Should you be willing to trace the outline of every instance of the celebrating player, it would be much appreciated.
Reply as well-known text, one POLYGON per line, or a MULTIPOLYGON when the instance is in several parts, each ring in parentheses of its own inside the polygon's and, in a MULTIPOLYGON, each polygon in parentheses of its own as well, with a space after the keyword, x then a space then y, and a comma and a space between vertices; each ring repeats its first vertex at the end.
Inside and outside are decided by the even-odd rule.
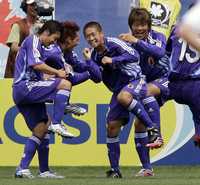
MULTIPOLYGON (((111 168, 107 173, 107 177, 120 178, 122 177, 119 168, 120 149, 119 140, 119 135, 122 126, 128 123, 129 117, 129 112, 135 114, 138 118, 142 120, 144 125, 151 130, 150 135, 156 139, 158 135, 158 130, 154 128, 154 124, 145 110, 140 100, 146 98, 146 83, 142 76, 141 71, 139 64, 139 56, 136 50, 130 47, 124 42, 117 38, 105 37, 101 26, 98 22, 88 22, 84 27, 83 31, 85 38, 89 44, 93 49, 92 54, 89 48, 85 48, 83 53, 85 57, 88 62, 93 61, 98 65, 101 72, 102 80, 109 90, 113 93, 109 107, 109 110, 107 116, 107 140, 108 154, 110 162, 111 168)), ((146 138, 148 141, 147 131, 146 134, 146 138)))
MULTIPOLYGON (((157 96, 161 106, 167 98, 169 93, 167 85, 168 83, 169 59, 165 54, 166 40, 165 36, 161 33, 155 31, 151 29, 151 15, 146 9, 142 8, 133 8, 130 13, 128 21, 130 29, 132 33, 125 33, 120 35, 121 39, 128 42, 132 44, 132 47, 138 51, 140 55, 140 65, 142 72, 146 77, 146 81, 148 82, 148 95, 157 96)), ((153 172, 149 157, 149 149, 146 147, 147 143, 145 132, 146 134, 146 127, 141 128, 141 124, 137 124, 141 121, 137 119, 135 123, 135 142, 136 148, 142 164, 143 169, 136 176, 152 176, 153 172)), ((160 117, 159 106, 156 100, 151 97, 143 101, 149 114, 153 122, 157 124, 157 128, 161 129, 160 128, 160 117)), ((161 136, 153 143, 147 145, 151 148, 157 148, 163 145, 163 141, 161 136)))
POLYGON ((13 86, 13 98, 16 105, 19 111, 23 116, 29 129, 32 131, 32 136, 28 138, 27 142, 25 146, 24 153, 15 175, 17 177, 22 177, 33 178, 33 176, 29 170, 29 165, 37 149, 43 141, 48 130, 48 117, 45 105, 45 101, 49 99, 54 99, 54 113, 52 118, 51 131, 55 132, 65 137, 73 137, 73 135, 67 131, 65 127, 61 124, 61 120, 64 114, 65 105, 69 98, 71 87, 71 83, 66 80, 66 72, 63 70, 58 70, 51 67, 45 64, 43 60, 42 53, 42 46, 48 46, 56 42, 60 37, 62 31, 62 27, 60 23, 56 21, 47 21, 40 29, 37 35, 30 36, 26 38, 21 47, 18 53, 16 60, 15 70, 15 74, 13 86), (43 80, 43 75, 44 73, 57 76, 55 78, 48 80, 43 80))

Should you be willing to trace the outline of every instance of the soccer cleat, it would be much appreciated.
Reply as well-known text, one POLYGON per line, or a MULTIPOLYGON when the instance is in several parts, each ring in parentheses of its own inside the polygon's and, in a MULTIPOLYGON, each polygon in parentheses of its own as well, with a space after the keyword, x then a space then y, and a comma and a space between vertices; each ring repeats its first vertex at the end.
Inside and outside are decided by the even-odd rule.
POLYGON ((48 128, 49 131, 54 133, 58 133, 56 134, 63 136, 61 137, 71 138, 75 137, 72 133, 68 132, 65 126, 63 125, 65 124, 53 124, 51 123, 48 128))
POLYGON ((18 167, 16 170, 15 174, 15 178, 26 178, 31 179, 35 178, 32 174, 29 169, 22 169, 18 167))
POLYGON ((106 174, 107 178, 122 178, 122 173, 121 175, 120 171, 116 171, 111 169, 112 170, 107 171, 106 174))
POLYGON ((156 141, 157 138, 160 137, 160 133, 158 129, 154 127, 149 128, 147 130, 149 139, 149 143, 154 143, 152 142, 156 141))
POLYGON ((163 137, 157 137, 157 138, 153 143, 149 143, 145 146, 148 147, 151 149, 157 149, 163 146, 164 142, 162 138, 163 137))
POLYGON ((87 112, 87 110, 83 108, 78 106, 79 105, 73 104, 67 104, 65 108, 64 114, 65 113, 66 114, 71 113, 78 116, 83 115, 87 112))
POLYGON ((134 175, 137 177, 149 177, 154 176, 153 170, 147 169, 142 169, 136 174, 134 175))
POLYGON ((41 178, 46 178, 57 179, 61 179, 66 178, 64 176, 60 175, 58 175, 54 172, 48 171, 44 171, 46 172, 39 173, 38 177, 41 178))
MULTIPOLYGON (((64 114, 68 114, 70 113, 78 116, 83 115, 88 112, 87 111, 85 108, 81 107, 76 104, 67 104, 65 107, 64 114)), ((54 103, 53 100, 49 99, 50 100, 46 100, 45 104, 47 105, 50 104, 50 105, 54 103)))

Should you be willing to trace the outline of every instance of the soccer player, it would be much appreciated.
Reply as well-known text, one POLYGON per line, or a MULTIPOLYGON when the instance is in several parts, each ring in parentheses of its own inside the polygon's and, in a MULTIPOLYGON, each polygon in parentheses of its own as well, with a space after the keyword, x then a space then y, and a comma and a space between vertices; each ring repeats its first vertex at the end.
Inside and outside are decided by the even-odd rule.
POLYGON ((42 55, 42 46, 48 46, 56 42, 60 37, 62 31, 62 27, 60 23, 56 21, 47 21, 41 28, 36 35, 28 36, 24 41, 18 53, 16 60, 14 81, 13 84, 13 98, 16 105, 19 111, 23 116, 29 129, 32 131, 32 135, 27 141, 25 145, 24 153, 20 163, 16 170, 15 177, 23 177, 32 178, 34 177, 31 173, 29 169, 29 165, 35 153, 37 148, 45 141, 45 136, 48 131, 48 124, 49 120, 46 109, 45 104, 46 99, 54 99, 54 113, 51 119, 52 123, 50 126, 50 130, 66 137, 73 137, 73 134, 69 133, 66 129, 61 123, 61 120, 64 114, 64 110, 65 104, 68 100, 70 94, 71 84, 70 82, 66 80, 66 72, 63 70, 58 70, 48 66, 44 63, 42 55), (43 80, 43 75, 44 73, 57 76, 55 78, 48 80, 43 80))
POLYGON ((166 36, 167 40, 171 32, 173 25, 175 25, 177 19, 179 15, 179 13, 181 9, 181 4, 180 0, 131 0, 131 8, 135 8, 139 7, 142 8, 146 8, 151 14, 152 22, 152 26, 153 30, 163 33, 166 36))
MULTIPOLYGON (((96 81, 96 75, 98 79, 98 76, 95 74, 98 74, 93 67, 92 63, 87 63, 84 61, 79 59, 77 55, 74 50, 74 49, 79 43, 80 38, 79 34, 80 28, 75 22, 71 21, 66 21, 62 23, 63 29, 63 31, 61 37, 56 44, 49 46, 48 48, 44 47, 44 51, 43 54, 45 57, 45 63, 57 69, 62 69, 62 68, 66 70, 68 75, 67 78, 72 84, 72 86, 79 84, 89 79, 96 81)), ((76 115, 82 115, 86 113, 85 109, 81 107, 79 107, 75 104, 67 104, 65 108, 65 113, 72 113, 76 115)))
MULTIPOLYGON (((164 35, 151 29, 151 15, 146 9, 142 8, 134 8, 130 11, 128 22, 131 33, 125 33, 118 36, 125 41, 131 43, 132 47, 138 51, 140 55, 140 65, 142 72, 146 77, 147 84, 148 90, 148 95, 160 97, 158 100, 161 106, 168 96, 169 92, 167 86, 168 82, 169 60, 167 56, 165 56, 166 39, 164 35)), ((147 144, 146 135, 145 136, 146 128, 142 127, 138 123, 141 121, 137 119, 135 122, 135 145, 142 164, 142 169, 138 172, 137 176, 153 176, 153 170, 150 162, 149 155, 149 150, 146 145, 151 148, 158 148, 162 146, 163 142, 162 137, 158 137, 157 141, 151 144, 147 144)), ((160 128, 160 117, 159 106, 155 98, 152 97, 147 99, 143 102, 153 122, 157 124, 157 128, 161 129, 160 128)))
POLYGON ((200 147, 200 107, 199 108, 200 98, 199 90, 200 84, 200 55, 199 51, 196 50, 183 39, 179 37, 175 34, 175 28, 171 35, 170 39, 172 46, 171 59, 171 63, 172 69, 169 75, 169 79, 170 83, 169 82, 170 97, 174 99, 177 103, 188 105, 191 111, 193 116, 194 126, 195 127, 194 144, 199 147, 200 147))
MULTIPOLYGON (((154 128, 154 124, 145 110, 141 100, 146 97, 146 83, 142 76, 141 71, 139 64, 139 56, 136 50, 135 50, 122 41, 117 38, 105 37, 101 25, 97 22, 88 22, 84 27, 83 31, 85 38, 89 44, 93 49, 92 54, 89 48, 85 48, 83 52, 85 59, 89 62, 94 61, 99 67, 99 71, 101 71, 101 77, 103 82, 107 87, 113 94, 110 102, 109 109, 107 116, 107 141, 108 155, 110 162, 111 169, 107 173, 107 177, 118 178, 122 177, 119 167, 120 152, 119 135, 122 126, 128 123, 129 117, 129 112, 135 114, 143 123, 147 128, 152 128, 150 133, 157 136, 159 131, 154 128)), ((148 141, 148 136, 146 131, 146 138, 148 141)))

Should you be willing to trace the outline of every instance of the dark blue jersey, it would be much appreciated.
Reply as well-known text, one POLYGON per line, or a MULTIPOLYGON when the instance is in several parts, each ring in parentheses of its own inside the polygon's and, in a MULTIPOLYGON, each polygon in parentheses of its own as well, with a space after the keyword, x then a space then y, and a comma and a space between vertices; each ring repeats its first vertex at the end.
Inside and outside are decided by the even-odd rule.
POLYGON ((146 77, 148 83, 149 82, 167 75, 170 68, 169 57, 165 55, 166 40, 165 36, 161 33, 151 30, 149 33, 148 38, 144 40, 139 40, 136 44, 132 44, 133 47, 139 52, 140 58, 140 66, 142 70, 142 75, 143 73, 146 77))
POLYGON ((30 36, 28 36, 23 42, 20 48, 16 58, 15 67, 14 84, 18 83, 21 81, 37 81, 41 80, 43 75, 42 72, 38 71, 33 69, 33 66, 36 65, 44 63, 44 59, 41 53, 42 53, 42 45, 40 41, 38 36, 34 35, 30 36))
POLYGON ((139 65, 139 56, 138 52, 129 46, 124 42, 116 38, 115 38, 108 37, 104 39, 106 49, 104 53, 100 54, 94 49, 92 53, 92 61, 94 61, 99 67, 100 72, 101 70, 102 79, 105 85, 113 92, 119 91, 119 90, 131 81, 141 78, 142 75, 140 66, 139 65), (112 64, 109 64, 103 65, 101 61, 104 56, 111 57, 112 59, 112 64))
POLYGON ((90 74, 90 79, 94 81, 94 82, 98 82, 101 81, 101 77, 100 72, 95 68, 99 68, 98 67, 94 62, 87 61, 89 62, 84 61, 79 59, 77 55, 74 51, 70 51, 64 52, 62 51, 59 45, 55 44, 48 47, 49 48, 43 47, 43 56, 46 64, 54 68, 59 69, 65 69, 65 64, 68 64, 72 66, 73 72, 82 73, 88 71, 90 74))
POLYGON ((66 63, 71 65, 72 66, 74 71, 79 72, 83 72, 87 70, 87 63, 84 61, 79 60, 77 54, 73 51, 63 52, 60 47, 60 46, 56 44, 52 44, 54 45, 51 45, 47 48, 43 47, 44 51, 43 52, 43 56, 45 57, 45 61, 48 65, 57 69, 59 69, 64 68, 64 64, 66 63))
POLYGON ((187 42, 182 39, 177 37, 174 31, 170 38, 171 42, 171 46, 172 50, 171 55, 171 65, 172 71, 170 77, 172 80, 181 79, 193 79, 200 78, 200 53, 191 46, 187 44, 187 42))

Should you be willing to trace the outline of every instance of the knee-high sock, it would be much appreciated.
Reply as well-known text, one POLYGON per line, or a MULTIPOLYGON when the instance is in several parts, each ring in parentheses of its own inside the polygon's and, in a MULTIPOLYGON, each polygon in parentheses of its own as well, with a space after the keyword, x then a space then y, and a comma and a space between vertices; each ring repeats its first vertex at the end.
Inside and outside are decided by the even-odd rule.
POLYGON ((31 136, 30 139, 29 137, 25 145, 23 156, 20 163, 20 168, 24 169, 28 169, 31 161, 32 161, 33 158, 35 154, 37 147, 40 145, 41 141, 40 139, 35 136, 31 136))
POLYGON ((58 91, 55 98, 54 103, 54 109, 52 121, 53 124, 60 124, 62 119, 64 115, 64 111, 66 104, 68 104, 69 99, 70 95, 70 91, 68 90, 58 90, 58 91))
POLYGON ((135 133, 135 143, 136 149, 140 159, 141 165, 142 163, 142 168, 147 169, 152 169, 151 162, 150 164, 149 148, 145 146, 147 145, 145 144, 148 144, 148 136, 147 132, 142 132, 144 133, 135 133))
POLYGON ((107 141, 108 155, 110 163, 111 169, 116 170, 114 171, 119 171, 119 164, 120 154, 120 150, 119 137, 115 137, 113 138, 107 137, 107 141))
POLYGON ((41 144, 38 146, 37 151, 38 153, 39 167, 40 172, 42 173, 46 171, 49 171, 49 138, 50 138, 49 134, 46 134, 44 138, 41 140, 41 144))
POLYGON ((151 128, 153 125, 153 123, 145 109, 143 105, 143 104, 138 101, 134 99, 133 99, 128 108, 128 110, 134 114, 135 114, 135 116, 143 122, 146 127, 151 128))
POLYGON ((144 107, 146 111, 151 119, 155 127, 159 129, 160 131, 160 108, 158 103, 156 99, 152 96, 148 97, 146 97, 146 98, 142 100, 144 105, 144 107))

